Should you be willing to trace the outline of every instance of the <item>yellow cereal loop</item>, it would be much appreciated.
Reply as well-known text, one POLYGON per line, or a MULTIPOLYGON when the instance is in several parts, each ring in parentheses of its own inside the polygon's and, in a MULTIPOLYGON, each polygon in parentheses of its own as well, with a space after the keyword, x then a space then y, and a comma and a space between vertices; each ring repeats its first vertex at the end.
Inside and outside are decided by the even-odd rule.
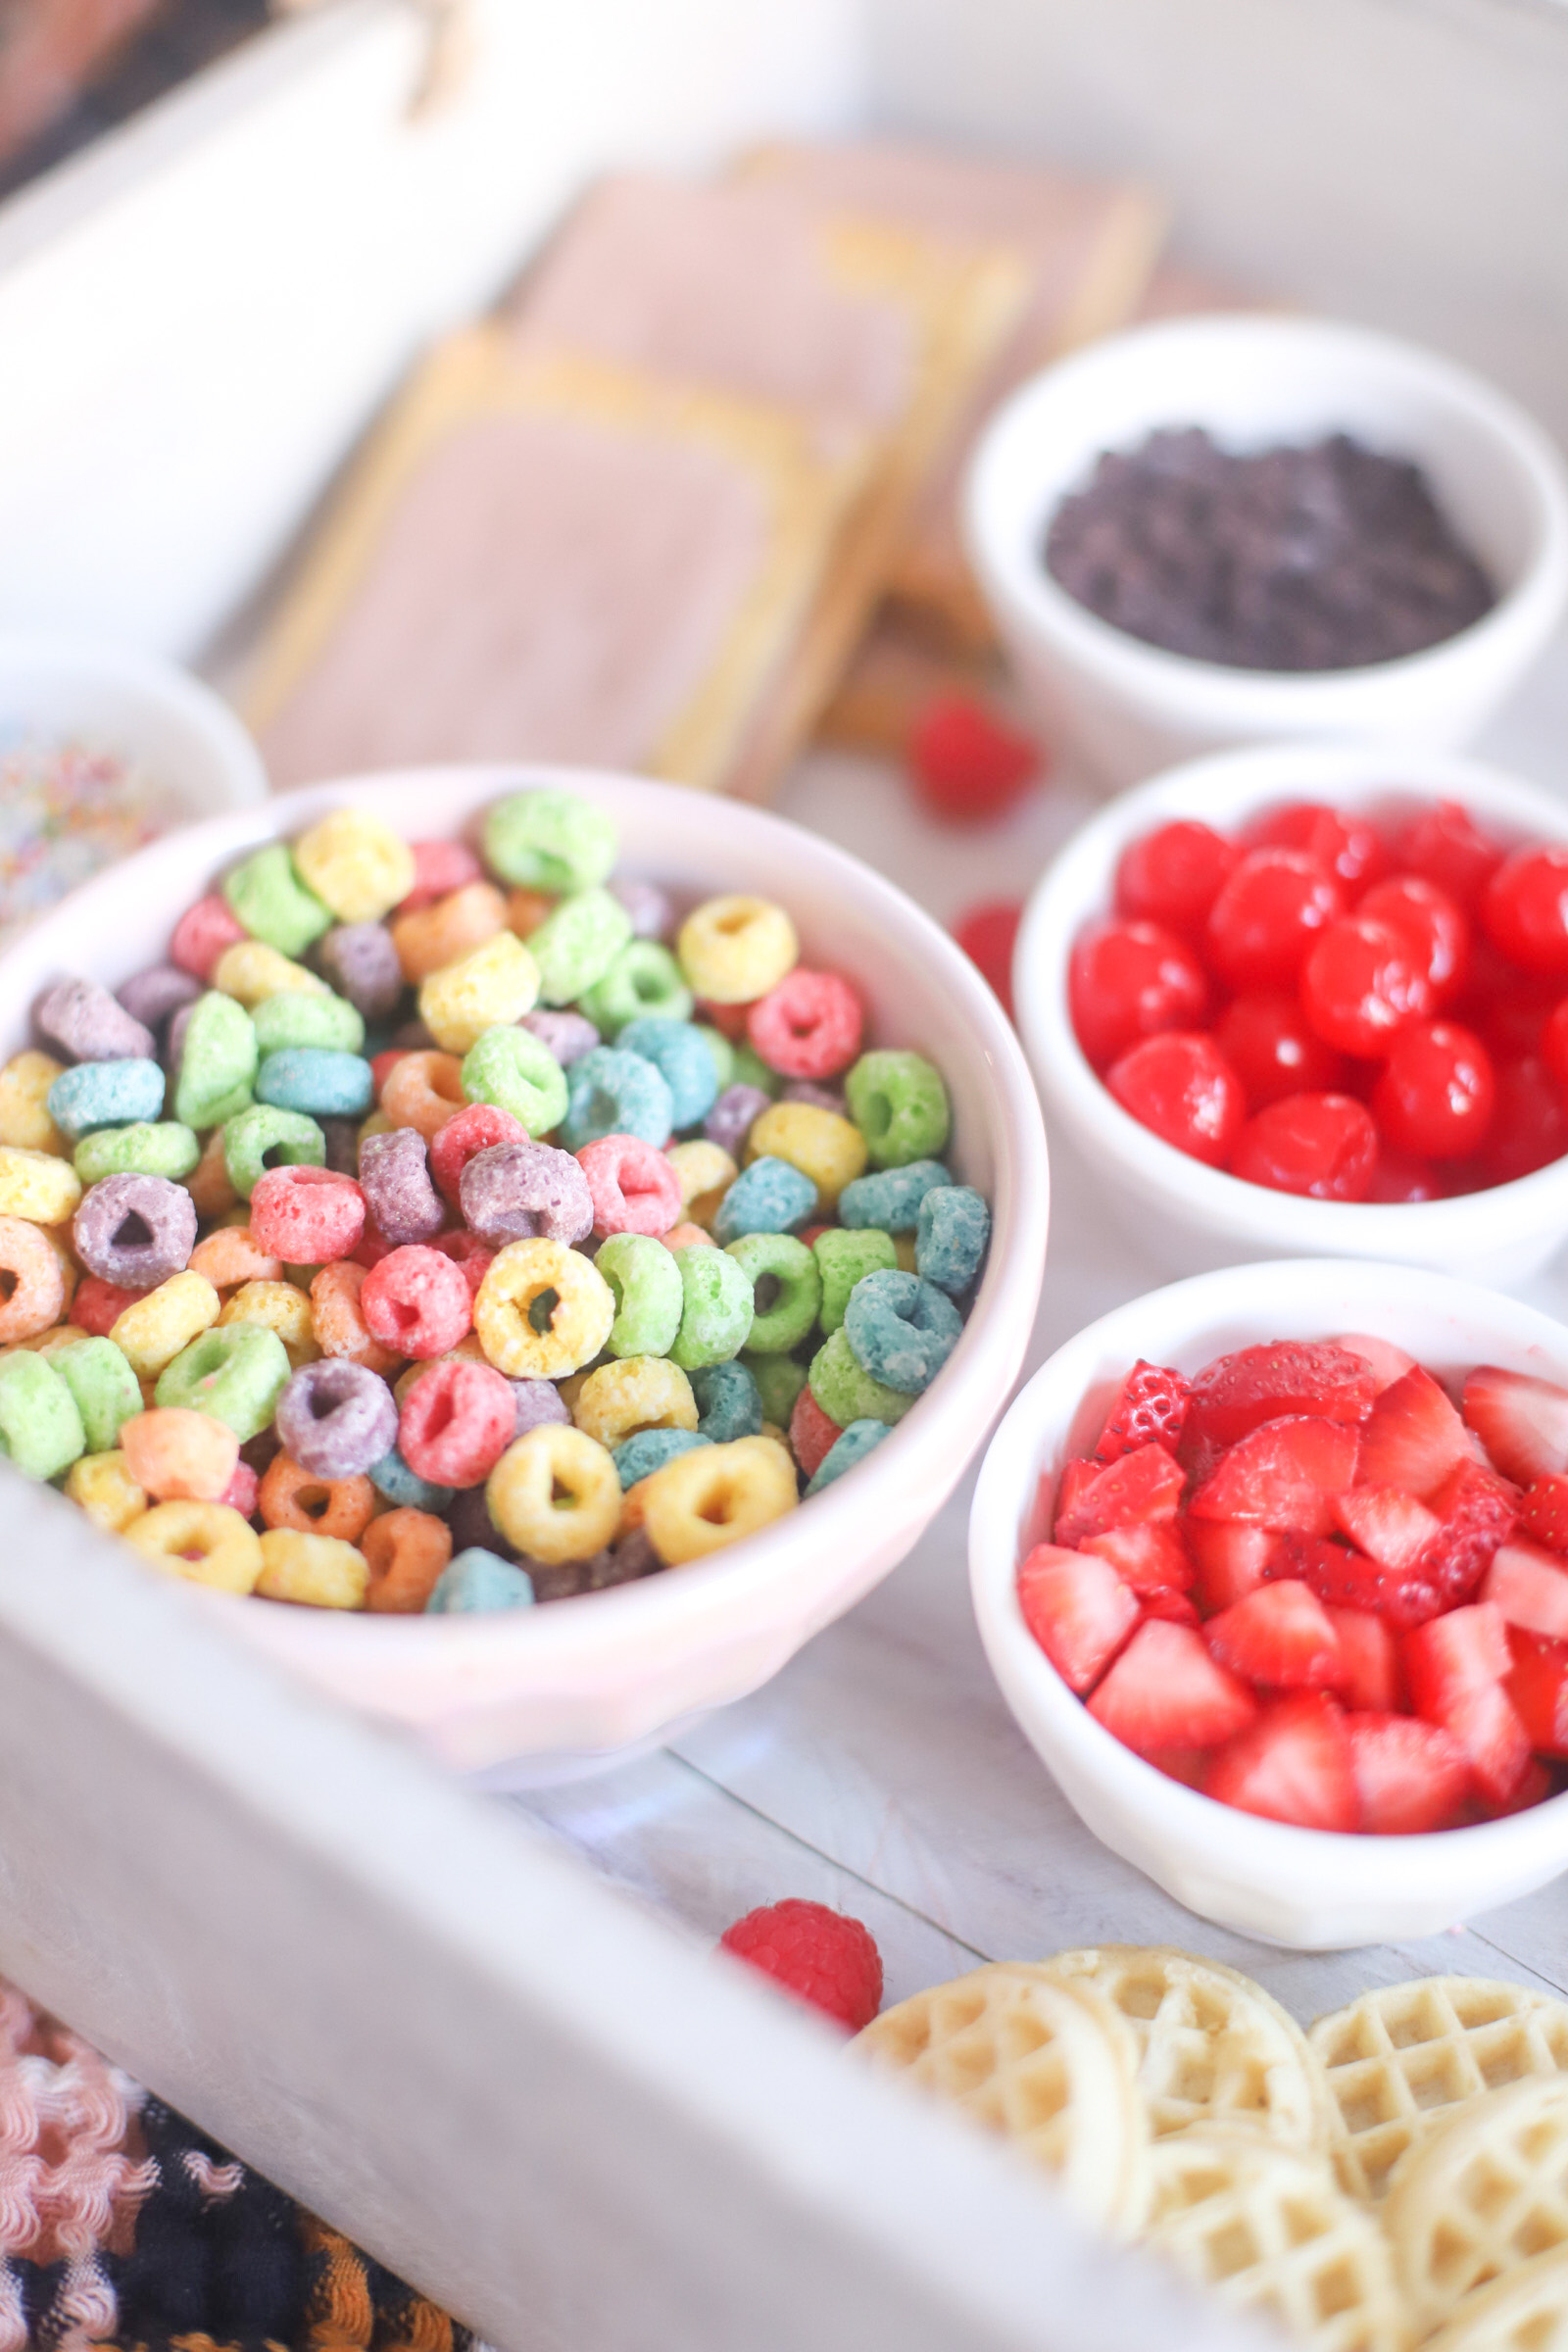
MULTIPOLYGON (((283 1344, 292 1371, 319 1358, 322 1352, 315 1337, 312 1303, 308 1295, 308 1283, 299 1288, 291 1281, 252 1280, 240 1286, 229 1298, 217 1318, 220 1326, 241 1321, 258 1321, 274 1331, 283 1344)), ((307 1275, 315 1270, 301 1268, 299 1272, 307 1275)))
POLYGON ((697 995, 714 1004, 748 1004, 774 988, 796 964, 800 949, 793 923, 784 909, 762 899, 733 894, 707 901, 689 915, 678 933, 676 955, 684 976, 697 995))
POLYGON ((679 1178, 683 1210, 688 1221, 710 1230, 720 1200, 739 1172, 734 1160, 724 1149, 710 1140, 699 1138, 671 1146, 665 1155, 679 1178))
POLYGON ((122 1450, 118 1449, 79 1457, 72 1466, 65 1481, 64 1493, 99 1527, 107 1532, 120 1533, 148 1509, 148 1494, 129 1473, 122 1450))
POLYGON ((0 1145, 0 1214, 19 1216, 40 1225, 55 1226, 71 1216, 81 1199, 82 1185, 70 1161, 43 1151, 0 1145))
POLYGON ((610 1543, 619 1526, 621 1503, 619 1481, 610 1451, 583 1431, 559 1424, 537 1426, 513 1443, 492 1471, 485 1492, 492 1518, 509 1543, 525 1555, 551 1565, 591 1556, 610 1543))
POLYGON ((641 1483, 643 1523, 660 1557, 670 1567, 690 1562, 752 1535, 795 1507, 798 1500, 796 1471, 787 1451, 770 1437, 749 1437, 721 1445, 696 1447, 674 1458, 641 1483))
POLYGON ((532 954, 513 932, 503 929, 466 956, 428 976, 418 988, 418 1011, 443 1052, 465 1055, 487 1029, 513 1025, 533 1008, 538 996, 539 971, 532 954))
POLYGON ((411 1362, 393 1386, 393 1395, 400 1410, 415 1383, 424 1374, 434 1369, 436 1365, 448 1362, 474 1362, 486 1364, 488 1360, 476 1334, 470 1332, 452 1349, 439 1356, 411 1362))
POLYGON ((190 1342, 219 1320, 221 1302, 214 1284, 187 1269, 173 1276, 127 1306, 112 1326, 109 1336, 126 1356, 139 1380, 155 1379, 190 1342))
POLYGON ((211 987, 235 999, 248 1008, 276 993, 331 994, 324 982, 267 943, 255 939, 232 944, 220 957, 212 973, 211 987))
POLYGON ((613 1294, 588 1258, 563 1245, 540 1238, 507 1244, 487 1269, 474 1301, 473 1322, 487 1360, 507 1377, 560 1380, 588 1364, 604 1348, 616 1312, 613 1294))
POLYGON ((261 1541, 240 1511, 221 1503, 178 1500, 160 1503, 131 1521, 122 1534, 149 1563, 174 1576, 233 1593, 248 1594, 255 1590, 265 1562, 261 1541))
POLYGON ((855 1124, 831 1110, 809 1103, 785 1102, 772 1104, 752 1124, 747 1141, 747 1159, 767 1155, 783 1159, 808 1177, 817 1186, 817 1212, 833 1211, 845 1186, 864 1172, 868 1155, 866 1142, 855 1124))
POLYGON ((336 810, 308 830, 293 846, 293 860, 301 877, 342 924, 378 921, 414 890, 416 861, 406 842, 385 822, 361 809, 336 810))
POLYGON ((208 1222, 224 1218, 236 1207, 242 1208, 242 1221, 248 1221, 248 1204, 242 1204, 228 1178, 222 1127, 217 1127, 211 1134, 195 1169, 185 1181, 199 1217, 208 1222))
POLYGON ((70 1157, 73 1147, 58 1130, 47 1109, 47 1095, 55 1079, 62 1075, 65 1065, 41 1051, 29 1050, 17 1054, 0 1068, 0 1144, 70 1157))
POLYGON ((356 1610, 364 1608, 369 1578, 368 1562, 356 1546, 338 1539, 279 1528, 267 1530, 258 1541, 263 1565, 254 1588, 259 1597, 323 1608, 356 1610))
POLYGON ((608 1363, 587 1376, 571 1408, 575 1426, 612 1450, 639 1430, 655 1428, 696 1430, 699 1412, 689 1378, 680 1367, 664 1358, 645 1354, 608 1363))

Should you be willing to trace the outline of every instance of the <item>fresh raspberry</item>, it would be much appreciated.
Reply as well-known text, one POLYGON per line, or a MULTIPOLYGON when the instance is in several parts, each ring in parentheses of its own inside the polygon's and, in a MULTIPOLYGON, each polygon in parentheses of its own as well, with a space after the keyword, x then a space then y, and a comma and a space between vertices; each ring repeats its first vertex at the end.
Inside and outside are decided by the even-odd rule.
POLYGON ((916 789, 932 812, 953 821, 984 821, 1002 813, 1041 771, 1044 762, 1038 745, 1004 724, 980 701, 964 696, 952 696, 933 701, 916 724, 908 744, 909 768, 916 789))
POLYGON ((768 1976, 786 1989, 856 2033, 876 2017, 882 1999, 883 1972, 879 1951, 868 1931, 858 1921, 808 1899, 791 1898, 756 1909, 732 1924, 720 1939, 720 1946, 768 1976))

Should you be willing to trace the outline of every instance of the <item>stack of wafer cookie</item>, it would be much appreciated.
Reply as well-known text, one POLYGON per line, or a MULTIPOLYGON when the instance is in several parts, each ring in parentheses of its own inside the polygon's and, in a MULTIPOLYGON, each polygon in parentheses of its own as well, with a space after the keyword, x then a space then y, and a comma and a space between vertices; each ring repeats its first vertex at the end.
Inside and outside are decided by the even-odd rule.
POLYGON ((1263 2313, 1319 2352, 1568 2352, 1568 2004, 1517 1984, 1458 1978, 1426 1980, 1375 1990, 1303 2033, 1268 1993, 1236 1971, 1164 1947, 1107 1946, 983 1968, 888 2010, 853 2045, 875 2064, 951 2102, 1050 2169, 1082 2216, 1116 2235, 1143 2240, 1236 2309, 1263 2313))

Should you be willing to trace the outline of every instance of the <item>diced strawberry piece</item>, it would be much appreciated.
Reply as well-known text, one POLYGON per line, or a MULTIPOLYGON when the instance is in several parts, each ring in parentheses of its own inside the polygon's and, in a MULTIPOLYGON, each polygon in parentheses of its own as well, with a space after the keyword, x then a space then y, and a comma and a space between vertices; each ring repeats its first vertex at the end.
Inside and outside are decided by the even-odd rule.
POLYGON ((1181 1373, 1139 1359, 1125 1378, 1107 1413, 1095 1451, 1095 1458, 1103 1465, 1150 1442, 1162 1444, 1174 1452, 1180 1437, 1187 1408, 1189 1384, 1181 1373))
POLYGON ((1532 1760, 1529 1733, 1503 1686, 1498 1683, 1463 1692, 1446 1708, 1441 1723, 1463 1749, 1474 1784, 1483 1799, 1494 1805, 1505 1805, 1518 1789, 1532 1760))
POLYGON ((1490 1601, 1458 1608, 1405 1633, 1402 1643, 1402 1657, 1414 1711, 1431 1721, 1444 1722, 1454 1701, 1473 1690, 1499 1684, 1512 1664, 1505 1618, 1490 1601))
POLYGON ((1423 1499, 1432 1494, 1454 1465, 1472 1451, 1462 1420, 1444 1391, 1425 1369, 1417 1365, 1377 1396, 1362 1435, 1359 1483, 1372 1488, 1396 1488, 1423 1499))
POLYGON ((1141 1593, 1160 1589, 1188 1590, 1194 1582, 1194 1568, 1176 1525, 1166 1520, 1111 1529, 1102 1534, 1086 1537, 1080 1548, 1107 1560, 1131 1590, 1141 1593))
POLYGON ((1494 1554, 1482 1589, 1482 1599, 1496 1606, 1509 1624, 1537 1634, 1557 1639, 1568 1639, 1568 1568, 1559 1556, 1528 1542, 1501 1544, 1494 1554))
POLYGON ((1396 1713, 1380 1711, 1348 1713, 1347 1723, 1362 1832, 1375 1835, 1413 1835, 1438 1830, 1453 1823, 1469 1791, 1470 1772, 1464 1753, 1452 1736, 1439 1726, 1396 1713))
POLYGON ((1521 1778, 1508 1798, 1496 1803, 1473 1802, 1470 1811, 1475 1819, 1481 1821, 1497 1820, 1530 1809, 1555 1792, 1550 1769, 1539 1758, 1532 1756, 1521 1778))
POLYGON ((1239 1522, 1195 1520, 1189 1517, 1178 1522, 1190 1552, 1197 1564, 1197 1598, 1206 1612, 1222 1610, 1263 1583, 1277 1539, 1271 1530, 1239 1522))
POLYGON ((1416 1358, 1383 1338, 1372 1335, 1353 1333, 1339 1335, 1331 1344, 1362 1359, 1372 1372, 1376 1393, 1380 1393, 1413 1367, 1416 1358))
POLYGON ((1557 1552, 1568 1553, 1568 1475, 1552 1473, 1538 1479, 1524 1496, 1520 1517, 1524 1532, 1537 1542, 1557 1552))
POLYGON ((1088 1692, 1135 1627, 1141 1614, 1137 1597, 1108 1565, 1085 1554, 1046 1544, 1034 1547, 1016 1571, 1019 1605, 1029 1631, 1070 1688, 1080 1694, 1088 1692))
POLYGON ((1212 1760, 1203 1786, 1208 1795, 1243 1810, 1296 1826, 1337 1832, 1355 1831, 1360 1815, 1349 1741, 1341 1708, 1323 1692, 1300 1692, 1272 1704, 1256 1723, 1234 1738, 1212 1760))
POLYGON ((1246 1348, 1216 1359, 1194 1378, 1187 1413, 1184 1448, 1204 1443, 1227 1448, 1263 1424, 1289 1417, 1318 1416, 1341 1423, 1359 1424, 1369 1412, 1375 1391, 1369 1365, 1332 1343, 1282 1342, 1246 1348))
POLYGON ((1444 1604, 1435 1586, 1420 1566, 1402 1573, 1391 1570, 1343 1544, 1288 1534, 1279 1536, 1266 1572, 1272 1578, 1300 1577, 1327 1605, 1375 1612, 1398 1627, 1416 1626, 1437 1615, 1444 1604))
POLYGON ((1077 1544, 1089 1536, 1106 1533, 1114 1528, 1175 1518, 1185 1481, 1179 1465, 1161 1446, 1150 1443, 1118 1458, 1077 1487, 1067 1507, 1059 1506, 1054 1538, 1062 1544, 1077 1544))
POLYGON ((1340 1528, 1359 1550, 1386 1568, 1401 1572, 1412 1566, 1428 1543, 1440 1532, 1440 1518, 1415 1497, 1399 1490, 1362 1486, 1335 1498, 1332 1511, 1340 1528))
POLYGON ((1568 1470, 1568 1390, 1536 1377, 1487 1365, 1475 1367, 1466 1379, 1463 1396, 1463 1418, 1479 1438, 1494 1467, 1506 1477, 1527 1488, 1544 1476, 1568 1470))
POLYGON ((1194 1789, 1201 1789, 1209 1761, 1209 1750, 1173 1748, 1151 1754, 1146 1759, 1167 1776, 1194 1789))
POLYGON ((1188 1593, 1173 1588, 1157 1588, 1140 1595, 1145 1620, 1157 1620, 1195 1627, 1200 1623, 1198 1611, 1188 1593))
POLYGON ((1430 1505, 1439 1515, 1441 1528, 1422 1553, 1415 1572, 1430 1581, 1444 1608, 1472 1599, 1497 1547, 1513 1534, 1517 1524, 1517 1490, 1484 1463, 1468 1459, 1459 1462, 1432 1496, 1430 1505))
POLYGON ((1532 1749, 1545 1755, 1568 1759, 1568 1643, 1515 1631, 1509 1638, 1513 1663, 1503 1685, 1521 1718, 1532 1749))
MULTIPOLYGON (((1080 1498, 1100 1474, 1100 1466, 1089 1460, 1071 1458, 1063 1465, 1055 1493, 1054 1522, 1059 1541, 1061 1526, 1071 1523, 1078 1509, 1080 1498)), ((1042 1493, 1046 1482, 1042 1480, 1042 1493)), ((1054 1521, 1048 1520, 1048 1528, 1054 1521)))
POLYGON ((1190 1627, 1155 1620, 1141 1625, 1089 1701, 1089 1712, 1120 1741, 1142 1753, 1176 1748, 1210 1747, 1230 1739, 1253 1719, 1257 1706, 1247 1687, 1213 1660, 1200 1635, 1190 1627))
POLYGON ((1359 1434, 1355 1426, 1313 1416, 1294 1416, 1262 1424, 1230 1447, 1189 1504, 1194 1518, 1237 1520, 1286 1531, 1324 1535, 1332 1524, 1332 1497, 1349 1488, 1355 1476, 1359 1434))
POLYGON ((1393 1630, 1381 1616, 1361 1609, 1328 1607, 1326 1612, 1339 1640, 1341 1668, 1337 1690, 1347 1708, 1364 1712, 1393 1713, 1400 1707, 1401 1686, 1397 1645, 1393 1630))
POLYGON ((1212 1654, 1226 1667, 1250 1683, 1274 1689, 1319 1689, 1338 1685, 1343 1664, 1338 1638, 1320 1600, 1303 1582, 1267 1583, 1208 1621, 1203 1631, 1212 1654))

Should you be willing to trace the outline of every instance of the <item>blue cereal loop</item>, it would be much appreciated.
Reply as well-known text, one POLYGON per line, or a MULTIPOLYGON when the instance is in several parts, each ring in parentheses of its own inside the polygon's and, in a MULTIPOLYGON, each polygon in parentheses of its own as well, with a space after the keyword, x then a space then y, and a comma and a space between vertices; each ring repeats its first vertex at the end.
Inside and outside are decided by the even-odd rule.
POLYGON ((673 1429, 648 1429, 637 1433, 612 1449, 612 1457, 623 1491, 627 1490, 684 1452, 713 1441, 698 1432, 673 1429))
POLYGON ((893 1432, 887 1424, 872 1419, 861 1419, 852 1423, 843 1431, 823 1457, 804 1491, 807 1498, 814 1495, 856 1467, 893 1432))
POLYGON ((953 1297, 960 1296, 973 1282, 984 1258, 991 1227, 991 1211, 983 1196, 970 1186, 952 1185, 930 1190, 920 1203, 916 1228, 915 1264, 919 1276, 953 1297))
POLYGON ((527 1572, 482 1547, 473 1546, 457 1553, 437 1580, 426 1603, 424 1613, 457 1613, 490 1611, 532 1605, 535 1599, 533 1584, 527 1572))
POLYGON ((858 1177, 845 1187, 839 1200, 839 1221, 848 1229, 875 1228, 891 1233, 916 1231, 921 1203, 932 1190, 953 1185, 952 1173, 938 1160, 922 1160, 858 1177))
POLYGON ((436 1515, 442 1515, 453 1501, 454 1490, 428 1482, 415 1473, 395 1447, 369 1468, 368 1474, 379 1494, 395 1506, 416 1508, 436 1515))
POLYGON ((851 1351, 862 1370, 887 1387, 906 1396, 921 1393, 939 1372, 962 1334, 962 1319, 945 1293, 917 1276, 898 1270, 880 1270, 863 1277, 851 1294, 843 1327, 851 1351))
POLYGON ((374 1095, 370 1062, 351 1052, 312 1046, 293 1046, 274 1051, 262 1059, 254 1090, 259 1102, 318 1116, 362 1117, 373 1106, 374 1095))
POLYGON ((639 1054, 660 1069, 671 1091, 671 1126, 678 1132, 697 1125, 711 1107, 718 1095, 718 1068, 705 1032, 690 1022, 654 1015, 636 1018, 617 1033, 616 1050, 639 1054))
POLYGON ((671 1092, 662 1072, 642 1055, 603 1046, 582 1055, 567 1071, 567 1107, 559 1131, 562 1147, 572 1153, 610 1134, 628 1134, 661 1149, 672 1134, 671 1092))
POLYGON ((48 1113, 63 1133, 74 1140, 97 1129, 158 1120, 164 1102, 165 1076, 157 1061, 140 1057, 80 1063, 63 1072, 49 1088, 47 1099, 48 1113))
POLYGON ((790 1163, 772 1155, 762 1155, 746 1168, 724 1194, 712 1222, 713 1239, 723 1247, 749 1233, 788 1232, 804 1224, 815 1206, 817 1195, 814 1181, 790 1163))
POLYGON ((689 1377, 699 1411, 698 1433, 717 1445, 761 1433, 763 1418, 759 1385, 749 1368, 735 1358, 693 1370, 689 1377))

